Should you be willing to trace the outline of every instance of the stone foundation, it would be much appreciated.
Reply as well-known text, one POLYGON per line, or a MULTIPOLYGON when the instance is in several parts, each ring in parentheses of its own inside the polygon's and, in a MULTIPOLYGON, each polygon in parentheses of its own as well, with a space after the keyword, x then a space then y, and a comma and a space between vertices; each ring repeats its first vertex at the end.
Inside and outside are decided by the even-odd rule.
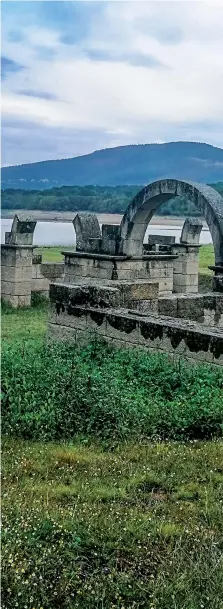
POLYGON ((115 289, 105 287, 98 289, 94 286, 66 286, 55 284, 50 287, 51 312, 48 331, 50 339, 57 340, 68 340, 82 342, 89 341, 96 335, 118 347, 134 347, 141 348, 156 352, 166 353, 172 357, 183 357, 187 359, 221 365, 223 364, 223 332, 218 329, 203 328, 198 324, 166 317, 142 316, 136 313, 129 313, 125 310, 116 308, 118 301, 118 295, 115 289))
POLYGON ((117 308, 119 301, 118 290, 110 287, 97 288, 97 286, 74 286, 59 284, 50 285, 51 313, 49 323, 49 337, 54 340, 66 340, 86 342, 96 336, 118 347, 133 347, 146 349, 150 351, 165 353, 173 357, 183 357, 187 359, 221 365, 223 364, 223 332, 219 329, 204 327, 194 322, 153 315, 147 316, 117 308))

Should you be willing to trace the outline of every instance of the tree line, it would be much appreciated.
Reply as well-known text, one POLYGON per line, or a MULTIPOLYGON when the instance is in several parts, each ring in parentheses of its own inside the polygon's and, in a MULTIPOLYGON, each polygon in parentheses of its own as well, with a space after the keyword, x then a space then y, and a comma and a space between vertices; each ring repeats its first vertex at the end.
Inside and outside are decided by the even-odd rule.
MULTIPOLYGON (((124 186, 90 186, 69 186, 57 187, 43 191, 35 190, 9 189, 5 189, 1 191, 2 208, 12 210, 16 209, 49 211, 87 211, 101 213, 114 213, 123 214, 130 202, 143 186, 136 185, 124 186)), ((198 209, 189 201, 182 197, 176 197, 163 204, 157 212, 158 215, 169 215, 180 216, 191 215, 195 216, 198 215, 198 209)), ((210 185, 223 195, 223 181, 210 185)))

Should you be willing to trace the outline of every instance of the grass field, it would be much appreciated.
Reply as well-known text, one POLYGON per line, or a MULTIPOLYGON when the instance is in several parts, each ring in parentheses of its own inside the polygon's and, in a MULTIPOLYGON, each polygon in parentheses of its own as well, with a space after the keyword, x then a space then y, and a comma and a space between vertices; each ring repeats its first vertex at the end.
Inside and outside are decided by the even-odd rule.
POLYGON ((96 445, 50 444, 15 441, 11 439, 3 442, 3 470, 2 487, 3 509, 2 609, 26 608, 39 609, 100 609, 141 609, 221 609, 223 605, 222 553, 222 494, 223 476, 222 447, 220 442, 123 444, 111 453, 102 452, 96 445))
MULTIPOLYGON (((2 609, 223 609, 222 551, 223 547, 223 448, 221 440, 180 442, 137 440, 120 441, 103 449, 97 438, 55 442, 24 440, 6 435, 2 441, 2 609)), ((18 397, 16 408, 20 408, 24 418, 25 403, 32 403, 27 373, 16 389, 18 367, 24 356, 24 366, 30 368, 29 379, 34 371, 38 378, 38 360, 32 356, 35 345, 43 343, 47 324, 48 306, 12 311, 5 308, 2 314, 2 350, 19 347, 21 354, 20 361, 13 359, 11 387, 18 397), (25 361, 30 348, 30 364, 25 361)), ((211 263, 211 250, 202 247, 201 272, 211 263)), ((120 380, 123 369, 123 389, 128 390, 127 371, 121 363, 116 374, 120 380)), ((49 379, 46 388, 46 407, 50 408, 49 395, 55 391, 49 379)), ((189 399, 193 392, 190 383, 184 387, 189 399)), ((175 382, 177 392, 177 377, 171 374, 170 392, 175 382)), ((146 370, 142 370, 142 391, 144 390, 146 370)), ((59 367, 55 368, 55 376, 64 374, 59 367)), ((205 385, 201 381, 199 391, 206 393, 205 385)), ((157 374, 163 375, 161 361, 157 374)), ((210 367, 203 377, 207 383, 210 367)), ((193 397, 196 402, 198 392, 195 388, 193 397)), ((26 412, 28 426, 30 417, 28 408, 26 412)), ((133 404, 136 396, 133 385, 133 404)))

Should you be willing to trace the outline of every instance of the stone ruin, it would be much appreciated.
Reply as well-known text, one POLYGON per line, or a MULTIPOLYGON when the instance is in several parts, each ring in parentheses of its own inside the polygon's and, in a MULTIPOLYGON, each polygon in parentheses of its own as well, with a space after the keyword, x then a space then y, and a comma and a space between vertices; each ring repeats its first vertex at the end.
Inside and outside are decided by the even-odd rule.
POLYGON ((49 325, 49 335, 55 339, 88 340, 90 336, 97 334, 116 345, 140 347, 218 364, 223 362, 223 198, 213 189, 205 185, 195 184, 174 180, 161 180, 145 187, 136 196, 127 208, 120 226, 104 224, 100 227, 96 214, 77 213, 73 221, 76 238, 76 250, 63 252, 65 264, 55 265, 43 264, 38 255, 34 255, 32 241, 35 222, 16 216, 10 233, 6 235, 6 243, 2 247, 2 297, 15 306, 30 304, 31 292, 40 291, 49 294, 51 306, 49 325), (179 243, 175 243, 175 238, 149 235, 148 243, 144 243, 145 232, 154 213, 163 202, 182 194, 196 205, 201 215, 205 218, 211 233, 215 252, 215 264, 211 267, 214 272, 212 292, 205 294, 198 293, 198 269, 199 241, 203 223, 197 218, 186 218, 179 243))
POLYGON ((42 256, 34 253, 37 248, 33 244, 33 236, 36 225, 36 221, 23 215, 16 214, 13 221, 11 231, 5 233, 5 244, 1 245, 1 297, 3 301, 15 308, 19 307, 30 306, 32 293, 40 293, 47 297, 49 296, 49 288, 50 282, 58 279, 62 279, 64 274, 64 264, 58 263, 54 264, 42 263, 42 256))

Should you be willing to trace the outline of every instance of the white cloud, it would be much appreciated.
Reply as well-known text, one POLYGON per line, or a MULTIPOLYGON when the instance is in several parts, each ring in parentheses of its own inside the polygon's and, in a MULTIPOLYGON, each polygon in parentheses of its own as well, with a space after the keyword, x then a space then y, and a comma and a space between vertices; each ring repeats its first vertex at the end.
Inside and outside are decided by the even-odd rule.
POLYGON ((92 19, 90 36, 73 45, 62 45, 58 31, 48 30, 47 23, 41 28, 33 27, 23 31, 24 41, 10 42, 5 31, 4 53, 8 58, 27 66, 25 70, 10 75, 4 84, 2 100, 2 116, 33 121, 44 127, 98 130, 106 133, 108 144, 132 142, 165 140, 166 132, 170 133, 169 139, 181 139, 182 125, 187 125, 190 139, 208 140, 219 145, 223 134, 223 38, 222 33, 223 3, 194 2, 111 2, 105 5, 100 20, 92 19), (161 65, 152 67, 133 65, 126 58, 141 55, 154 57, 161 65), (56 96, 57 100, 41 99, 20 94, 25 90, 43 92, 56 96), (91 58, 91 51, 104 51, 106 56, 115 54, 119 60, 109 59, 97 61, 91 58), (213 129, 208 128, 205 136, 205 122, 213 125, 213 129), (41 47, 42 52, 45 56, 38 55, 41 47), (192 127, 194 123, 194 137, 192 127))

